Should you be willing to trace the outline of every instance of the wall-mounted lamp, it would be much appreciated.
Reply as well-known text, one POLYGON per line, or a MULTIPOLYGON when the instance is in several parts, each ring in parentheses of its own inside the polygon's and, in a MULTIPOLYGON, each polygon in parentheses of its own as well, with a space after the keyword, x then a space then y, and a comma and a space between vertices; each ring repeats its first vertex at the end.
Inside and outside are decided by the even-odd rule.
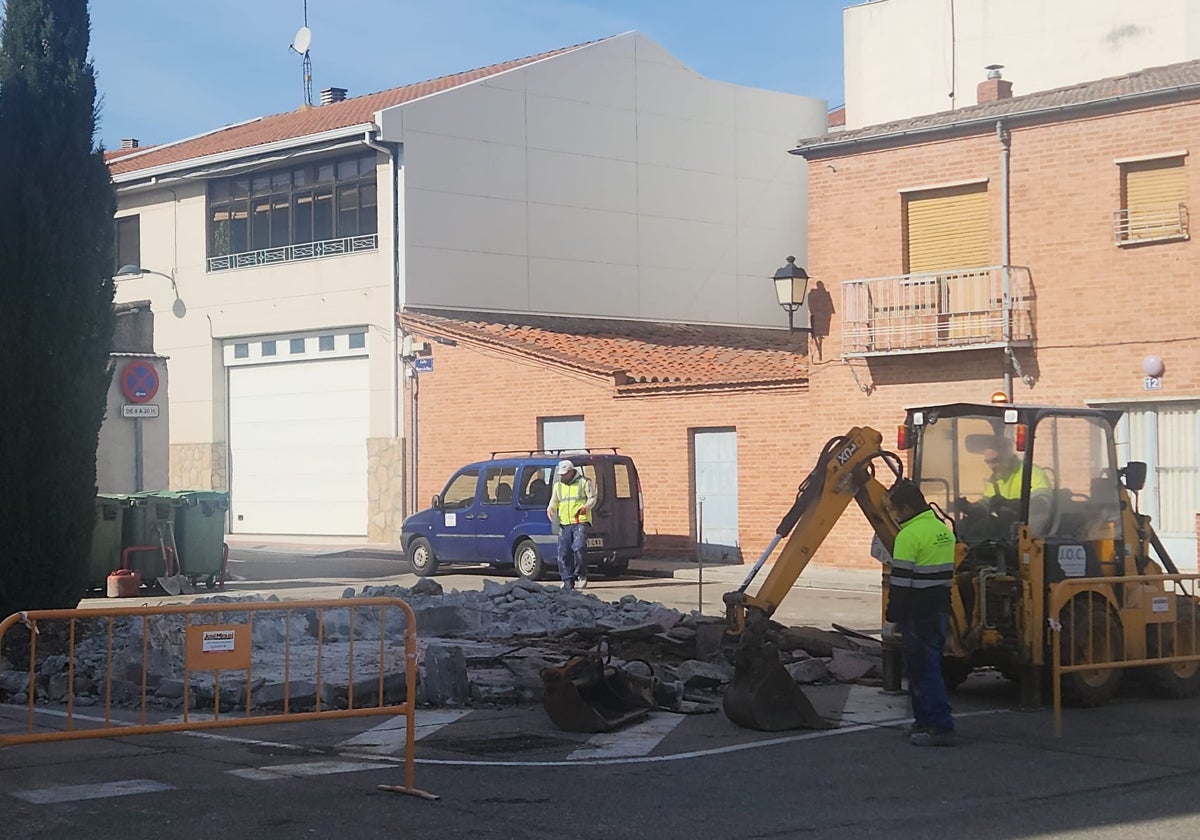
POLYGON ((163 277, 169 280, 176 300, 172 306, 172 310, 176 317, 182 318, 186 313, 186 306, 180 297, 173 268, 170 274, 144 268, 135 264, 127 264, 119 268, 114 277, 128 277, 139 276, 148 274, 163 277))
POLYGON ((794 256, 787 256, 786 264, 776 271, 773 278, 779 305, 788 312, 789 333, 794 331, 793 318, 795 312, 804 303, 809 277, 804 268, 796 265, 794 256))
POLYGON ((1148 377, 1161 378, 1165 371, 1165 364, 1162 358, 1156 355, 1148 355, 1143 361, 1142 365, 1143 371, 1148 377))

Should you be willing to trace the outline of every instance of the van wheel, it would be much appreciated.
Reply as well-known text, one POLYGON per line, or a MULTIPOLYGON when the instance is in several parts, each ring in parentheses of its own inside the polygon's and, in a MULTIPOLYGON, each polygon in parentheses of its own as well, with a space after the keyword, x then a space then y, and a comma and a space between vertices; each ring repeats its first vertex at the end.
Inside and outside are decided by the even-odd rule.
POLYGON ((438 567, 438 561, 428 540, 422 537, 418 537, 411 542, 408 552, 408 557, 412 572, 421 577, 427 577, 435 574, 438 567))
POLYGON ((617 561, 602 567, 602 571, 605 576, 611 578, 616 578, 620 577, 628 572, 629 563, 627 559, 622 561, 617 561))
POLYGON ((517 544, 513 554, 514 564, 518 574, 523 579, 534 581, 540 581, 545 575, 546 569, 535 544, 529 540, 523 540, 517 544))

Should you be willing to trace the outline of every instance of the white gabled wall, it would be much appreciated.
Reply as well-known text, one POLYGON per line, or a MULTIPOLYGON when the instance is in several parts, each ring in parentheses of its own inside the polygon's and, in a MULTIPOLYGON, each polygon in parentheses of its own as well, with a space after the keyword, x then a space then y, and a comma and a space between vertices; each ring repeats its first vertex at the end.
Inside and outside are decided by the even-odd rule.
POLYGON ((976 104, 976 86, 986 78, 986 66, 999 63, 1016 96, 1129 73, 1141 69, 1200 58, 1200 0, 1154 0, 1138 3, 1120 0, 877 0, 849 7, 843 13, 846 116, 847 130, 976 104))
POLYGON ((740 87, 702 78, 645 37, 631 32, 466 86, 387 110, 379 117, 386 139, 404 144, 405 305, 677 321, 779 326, 786 323, 769 278, 789 253, 804 259, 806 251, 806 167, 786 151, 800 138, 825 131, 825 103, 821 100, 740 87))

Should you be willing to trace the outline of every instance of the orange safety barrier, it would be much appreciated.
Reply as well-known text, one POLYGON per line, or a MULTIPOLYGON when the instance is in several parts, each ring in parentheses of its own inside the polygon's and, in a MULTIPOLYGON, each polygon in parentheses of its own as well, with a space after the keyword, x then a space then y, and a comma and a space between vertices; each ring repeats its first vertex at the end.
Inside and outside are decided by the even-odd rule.
POLYGON ((1049 585, 1048 611, 1052 661, 1051 665, 1055 734, 1062 735, 1062 678, 1064 674, 1091 673, 1157 666, 1200 665, 1200 602, 1196 598, 1199 573, 1089 578, 1069 578, 1049 585), (1124 626, 1121 614, 1149 616, 1144 634, 1129 632, 1143 627, 1143 618, 1124 626), (1112 594, 1118 601, 1114 604, 1105 598, 1112 594))
POLYGON ((20 744, 266 725, 286 722, 379 715, 406 716, 405 785, 379 787, 432 799, 438 798, 414 787, 414 758, 417 667, 415 615, 408 604, 397 598, 378 597, 280 602, 247 602, 29 611, 12 615, 0 622, 0 646, 11 629, 23 624, 29 631, 26 731, 0 733, 0 748, 20 744), (66 645, 60 653, 66 657, 65 729, 48 731, 35 726, 35 701, 39 692, 38 636, 50 632, 54 622, 66 622, 66 645), (182 638, 182 719, 150 720, 150 654, 163 655, 162 645, 150 646, 151 618, 167 618, 155 631, 182 638), (137 723, 113 719, 114 687, 129 688, 123 680, 114 680, 114 665, 131 666, 129 649, 114 653, 115 626, 120 619, 134 620, 140 617, 140 662, 140 712, 137 723), (103 718, 78 713, 75 700, 77 645, 86 640, 94 649, 98 636, 104 650, 104 677, 102 690, 103 718), (316 621, 315 690, 311 701, 293 699, 293 672, 306 670, 294 655, 293 617, 305 617, 311 635, 313 614, 316 621), (272 711, 254 703, 257 670, 265 673, 282 652, 282 697, 271 703, 283 710, 272 711), (393 609, 403 612, 403 702, 388 699, 397 690, 384 679, 396 673, 397 652, 389 644, 386 616, 393 609), (338 696, 324 678, 341 663, 326 663, 327 648, 345 646, 346 695, 338 696), (282 638, 254 645, 255 619, 265 613, 283 616, 282 638), (245 695, 229 709, 222 709, 221 673, 244 673, 245 695), (378 620, 378 655, 373 669, 356 661, 354 644, 374 646, 376 640, 356 640, 363 627, 372 628, 378 620), (193 677, 212 674, 212 715, 198 718, 193 677), (325 639, 326 612, 348 610, 348 629, 343 640, 325 639), (355 682, 355 665, 372 673, 370 681, 355 682), (369 610, 367 618, 356 627, 356 615, 369 610), (356 689, 360 700, 367 694, 368 703, 356 703, 356 689))

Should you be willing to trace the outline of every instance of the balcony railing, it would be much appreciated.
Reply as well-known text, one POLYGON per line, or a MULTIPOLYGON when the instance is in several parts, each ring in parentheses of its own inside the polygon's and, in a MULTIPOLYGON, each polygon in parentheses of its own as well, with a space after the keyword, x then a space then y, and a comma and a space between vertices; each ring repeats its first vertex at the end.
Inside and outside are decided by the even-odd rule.
POLYGON ((378 234, 366 235, 269 248, 227 255, 209 257, 207 261, 207 271, 215 272, 290 262, 310 260, 333 256, 378 250, 378 234))
POLYGON ((842 282, 842 355, 846 357, 985 348, 1032 343, 1033 297, 1029 268, 1014 266, 987 266, 842 282), (1006 275, 1008 287, 1008 305, 1003 301, 1006 275), (1005 323, 1011 326, 1006 336, 1005 323))
POLYGON ((1134 210, 1120 209, 1113 211, 1113 222, 1114 240, 1117 245, 1140 244, 1156 241, 1188 238, 1188 214, 1186 204, 1181 203, 1159 208, 1134 210))

